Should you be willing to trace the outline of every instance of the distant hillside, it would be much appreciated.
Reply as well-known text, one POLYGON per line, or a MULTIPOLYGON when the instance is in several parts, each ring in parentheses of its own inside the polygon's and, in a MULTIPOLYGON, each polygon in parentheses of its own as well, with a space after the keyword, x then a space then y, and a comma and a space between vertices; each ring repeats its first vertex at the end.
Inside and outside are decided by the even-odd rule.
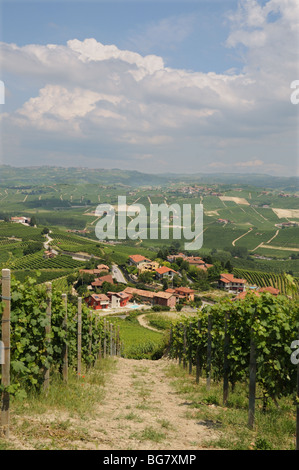
POLYGON ((118 184, 134 187, 143 186, 164 186, 173 183, 184 183, 189 184, 193 183, 206 184, 225 184, 248 185, 265 188, 278 188, 288 191, 298 191, 299 177, 276 177, 268 175, 256 174, 230 174, 226 173, 216 174, 148 174, 136 171, 132 171, 116 169, 98 169, 71 167, 67 168, 61 167, 39 166, 41 167, 14 167, 7 165, 0 165, 0 185, 5 187, 10 186, 19 186, 24 187, 28 186, 45 184, 50 185, 54 183, 59 184, 118 184))

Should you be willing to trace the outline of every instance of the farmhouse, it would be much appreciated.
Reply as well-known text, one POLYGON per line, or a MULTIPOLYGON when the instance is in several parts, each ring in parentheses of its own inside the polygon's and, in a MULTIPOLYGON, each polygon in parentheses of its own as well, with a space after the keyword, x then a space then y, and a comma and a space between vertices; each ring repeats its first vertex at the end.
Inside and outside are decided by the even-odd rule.
POLYGON ((99 272, 105 271, 109 272, 110 270, 109 266, 103 264, 99 264, 98 266, 97 264, 97 270, 101 271, 99 272))
POLYGON ((103 283, 106 282, 111 283, 109 284, 114 284, 113 278, 112 275, 108 275, 110 274, 102 276, 99 278, 97 278, 90 284, 94 287, 102 287, 103 283))
POLYGON ((150 261, 152 262, 144 262, 139 264, 138 266, 138 270, 139 274, 145 272, 155 272, 159 267, 159 263, 154 261, 150 261))
POLYGON ((185 259, 187 258, 185 254, 181 253, 177 253, 179 254, 174 255, 176 254, 168 255, 167 257, 167 261, 169 261, 171 263, 175 262, 176 260, 180 258, 185 259))
POLYGON ((156 274, 159 280, 160 279, 166 278, 173 279, 174 275, 178 274, 177 272, 170 268, 166 266, 159 267, 161 268, 156 269, 156 274))
MULTIPOLYGON (((257 290, 253 291, 253 292, 256 296, 260 296, 260 294, 267 292, 268 292, 273 295, 276 296, 280 294, 280 290, 272 287, 273 286, 269 286, 261 288, 260 288, 257 290)), ((253 293, 249 291, 242 291, 244 292, 240 292, 233 300, 240 300, 245 298, 248 294, 253 293)))
POLYGON ((85 298, 84 300, 88 306, 95 310, 104 309, 108 308, 109 306, 109 299, 107 295, 103 294, 91 294, 91 295, 85 298))
POLYGON ((179 287, 175 288, 175 293, 179 295, 179 297, 185 300, 190 301, 194 301, 194 290, 187 287, 179 287))
POLYGON ((130 295, 124 292, 107 292, 107 296, 109 299, 111 308, 124 307, 126 306, 130 299, 130 295))
POLYGON ((267 292, 271 293, 271 294, 276 296, 280 294, 280 290, 271 286, 265 286, 267 287, 263 287, 259 289, 258 288, 258 292, 263 293, 263 292, 267 292))
POLYGON ((26 225, 30 224, 31 220, 31 218, 25 217, 21 216, 23 217, 11 217, 10 220, 11 222, 18 223, 26 224, 26 225))
POLYGON ((137 267, 142 263, 151 262, 151 260, 141 255, 137 254, 135 255, 133 255, 129 256, 129 264, 137 267))
POLYGON ((227 273, 223 273, 221 274, 220 275, 220 279, 218 282, 218 287, 223 289, 229 292, 243 292, 245 289, 245 284, 248 282, 244 279, 234 278, 233 274, 227 273))
POLYGON ((124 293, 129 294, 130 298, 130 300, 132 299, 134 295, 138 296, 142 302, 152 304, 153 302, 153 298, 155 293, 151 291, 148 291, 131 287, 126 287, 123 291, 124 293))
POLYGON ((44 250, 43 258, 48 259, 55 258, 56 254, 55 256, 55 253, 50 250, 46 250, 45 252, 44 250))
POLYGON ((161 291, 154 294, 153 300, 153 304, 156 305, 158 305, 170 307, 174 307, 176 303, 176 296, 172 293, 168 292, 164 291, 166 292, 161 291))
POLYGON ((201 257, 189 256, 190 257, 186 257, 185 259, 190 265, 197 266, 205 265, 205 263, 203 259, 201 257))

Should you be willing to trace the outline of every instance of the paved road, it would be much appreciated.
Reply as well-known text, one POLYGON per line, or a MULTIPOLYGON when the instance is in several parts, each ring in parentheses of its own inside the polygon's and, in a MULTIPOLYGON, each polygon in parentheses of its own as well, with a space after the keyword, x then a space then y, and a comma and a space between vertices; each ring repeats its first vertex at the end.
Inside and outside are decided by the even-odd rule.
POLYGON ((112 277, 116 279, 116 281, 122 283, 127 284, 127 282, 123 274, 120 269, 119 269, 117 265, 113 264, 112 267, 112 277))

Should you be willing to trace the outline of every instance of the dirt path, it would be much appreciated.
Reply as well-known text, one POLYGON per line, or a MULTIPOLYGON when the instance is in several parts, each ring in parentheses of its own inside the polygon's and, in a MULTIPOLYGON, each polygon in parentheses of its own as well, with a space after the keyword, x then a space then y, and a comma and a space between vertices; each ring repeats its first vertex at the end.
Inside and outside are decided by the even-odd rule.
POLYGON ((31 450, 42 448, 55 448, 82 450, 146 450, 194 450, 207 449, 205 441, 218 437, 216 430, 195 418, 195 411, 186 400, 185 395, 178 394, 172 384, 172 379, 166 374, 171 364, 168 359, 161 359, 156 361, 146 360, 135 360, 115 357, 115 368, 107 379, 105 387, 105 397, 102 403, 91 407, 90 414, 81 419, 76 414, 52 410, 41 415, 30 415, 19 419, 19 431, 15 434, 12 428, 10 443, 18 449, 23 450, 31 450), (30 429, 38 428, 38 432, 34 440, 28 439, 20 432, 24 418, 30 425, 30 429), (84 436, 80 439, 80 432, 84 427, 84 436), (66 428, 62 423, 68 423, 66 428))
POLYGON ((117 369, 106 387, 106 401, 100 406, 95 415, 93 421, 88 424, 89 430, 96 442, 89 447, 101 450, 194 450, 204 447, 204 440, 212 438, 214 432, 196 421, 186 417, 188 405, 182 397, 176 394, 165 372, 170 362, 164 358, 158 361, 140 360, 117 358, 117 369))
POLYGON ((234 240, 232 241, 232 245, 235 246, 236 241, 237 241, 242 238, 253 230, 252 227, 248 230, 248 231, 234 240))

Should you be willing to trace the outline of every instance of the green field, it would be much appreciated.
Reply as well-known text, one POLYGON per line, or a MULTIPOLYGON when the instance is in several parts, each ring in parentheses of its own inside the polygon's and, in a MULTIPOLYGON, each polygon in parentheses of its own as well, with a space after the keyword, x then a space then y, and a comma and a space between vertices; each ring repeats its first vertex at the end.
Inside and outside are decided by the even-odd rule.
MULTIPOLYGON (((0 222, 0 265, 16 270, 29 269, 73 269, 79 266, 78 262, 60 256, 52 260, 42 260, 42 250, 27 257, 22 254, 28 245, 45 241, 40 229, 47 227, 51 230, 52 246, 60 252, 85 253, 123 265, 130 254, 139 253, 153 259, 160 248, 169 247, 175 242, 171 232, 168 240, 145 238, 134 240, 123 240, 118 244, 101 243, 96 237, 95 230, 97 219, 94 212, 100 203, 118 204, 118 196, 126 196, 128 204, 143 204, 149 214, 151 204, 179 204, 183 211, 183 204, 203 204, 204 213, 203 228, 203 245, 199 252, 200 256, 206 256, 215 251, 225 253, 228 258, 233 247, 247 249, 247 257, 231 259, 237 268, 240 263, 257 270, 281 272, 281 260, 285 260, 285 270, 295 274, 299 272, 299 227, 294 226, 283 228, 277 224, 288 223, 289 219, 278 217, 272 208, 295 210, 298 206, 298 194, 294 180, 256 176, 245 183, 241 177, 220 175, 214 177, 201 175, 178 177, 155 176, 117 170, 90 171, 86 169, 40 168, 19 170, 2 165, 0 175, 0 218, 5 219, 15 216, 35 217, 38 227, 30 227, 4 222, 0 222), (85 235, 68 232, 84 229, 85 235), (256 259, 255 254, 270 259, 256 259), (226 219, 229 223, 220 223, 218 219, 226 219)), ((180 250, 184 249, 184 239, 182 235, 178 245, 180 250)), ((299 223, 299 218, 292 221, 299 223)))

